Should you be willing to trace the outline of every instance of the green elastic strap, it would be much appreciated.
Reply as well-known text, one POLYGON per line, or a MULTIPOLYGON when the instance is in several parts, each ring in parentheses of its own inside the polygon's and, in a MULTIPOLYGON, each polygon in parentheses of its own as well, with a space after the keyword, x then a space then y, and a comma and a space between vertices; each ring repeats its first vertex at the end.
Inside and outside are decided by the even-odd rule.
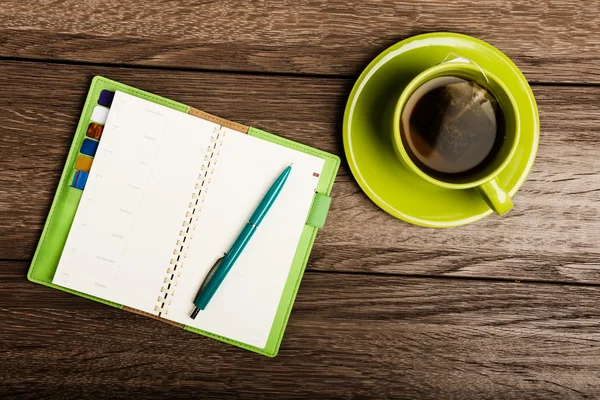
POLYGON ((331 197, 317 192, 314 197, 313 202, 306 224, 314 227, 321 228, 324 226, 331 202, 331 197))

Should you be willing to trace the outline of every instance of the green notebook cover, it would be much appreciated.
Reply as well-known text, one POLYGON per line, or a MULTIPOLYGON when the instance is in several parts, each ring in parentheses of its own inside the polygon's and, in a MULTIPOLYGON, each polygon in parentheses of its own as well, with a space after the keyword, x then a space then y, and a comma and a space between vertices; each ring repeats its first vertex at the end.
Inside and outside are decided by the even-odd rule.
MULTIPOLYGON (((263 355, 273 357, 277 354, 285 329, 318 229, 323 226, 331 199, 329 195, 340 163, 339 157, 277 136, 256 128, 248 127, 210 115, 186 105, 98 76, 93 79, 59 183, 53 202, 27 276, 29 280, 41 284, 68 292, 119 308, 124 306, 115 303, 56 285, 52 281, 82 194, 81 190, 73 188, 70 184, 75 173, 75 163, 89 124, 93 109, 97 104, 97 100, 103 90, 119 91, 151 101, 155 103, 245 132, 252 136, 288 147, 324 159, 324 166, 317 187, 316 194, 299 242, 265 348, 260 348, 187 326, 182 327, 186 330, 217 339, 263 355)), ((160 318, 164 322, 170 321, 160 318)))

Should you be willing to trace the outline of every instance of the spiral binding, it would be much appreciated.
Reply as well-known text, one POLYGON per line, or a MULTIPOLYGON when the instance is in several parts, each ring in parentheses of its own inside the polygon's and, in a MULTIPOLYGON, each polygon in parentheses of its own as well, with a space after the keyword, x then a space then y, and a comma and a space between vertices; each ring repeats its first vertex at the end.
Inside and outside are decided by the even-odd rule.
POLYGON ((182 225, 183 229, 179 233, 180 238, 176 240, 176 245, 164 278, 164 284, 161 288, 154 311, 158 312, 158 316, 167 315, 178 280, 186 258, 198 217, 204 203, 208 190, 209 185, 226 132, 223 127, 213 128, 213 135, 210 139, 210 144, 207 148, 201 168, 201 171, 197 178, 191 198, 192 200, 189 204, 182 225))

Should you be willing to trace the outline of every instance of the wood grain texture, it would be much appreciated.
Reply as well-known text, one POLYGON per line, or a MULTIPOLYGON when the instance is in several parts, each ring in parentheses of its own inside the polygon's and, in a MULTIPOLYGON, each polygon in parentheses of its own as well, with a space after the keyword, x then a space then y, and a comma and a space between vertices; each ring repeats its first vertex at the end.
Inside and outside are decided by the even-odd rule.
POLYGON ((279 2, 148 0, 142 3, 107 0, 7 0, 0 2, 0 354, 0 398, 188 398, 217 399, 260 398, 579 399, 600 398, 600 320, 598 303, 600 278, 600 46, 600 2, 546 0, 440 1, 396 1, 288 0, 279 2), (532 87, 538 102, 543 133, 533 173, 515 199, 516 208, 505 217, 491 217, 470 226, 445 231, 414 227, 388 216, 366 198, 343 163, 333 190, 333 205, 327 223, 318 236, 278 357, 270 359, 139 316, 29 282, 24 278, 53 197, 92 76, 99 74, 342 156, 341 118, 355 76, 381 51, 407 36, 434 31, 462 32, 489 41, 513 59, 531 82, 546 83, 532 87))
POLYGON ((511 57, 531 81, 600 83, 600 3, 596 1, 518 0, 501 0, 474 2, 469 0, 439 1, 401 1, 289 0, 276 2, 235 0, 216 2, 205 1, 147 0, 142 7, 139 3, 113 0, 101 1, 44 0, 40 1, 4 0, 0 6, 0 56, 36 59, 73 60, 98 63, 125 64, 200 69, 345 75, 356 75, 376 55, 387 47, 407 37, 424 32, 449 31, 469 34, 490 42, 511 57))
MULTIPOLYGON (((505 217, 492 216, 469 226, 447 230, 437 230, 415 227, 392 218, 369 201, 356 184, 347 167, 343 165, 334 186, 332 207, 326 226, 319 234, 309 265, 312 270, 479 277, 566 282, 600 283, 600 159, 597 155, 600 142, 600 87, 534 86, 542 122, 542 132, 538 158, 529 179, 515 198, 515 209, 505 217)), ((341 116, 345 101, 353 82, 345 79, 319 79, 216 73, 173 72, 63 65, 59 68, 41 63, 5 62, 0 68, 0 84, 4 94, 0 100, 0 127, 0 259, 31 260, 54 193, 91 78, 95 74, 100 74, 185 103, 226 118, 262 128, 300 142, 342 155, 341 116)))
POLYGON ((306 273, 278 358, 270 359, 142 317, 25 281, 26 262, 0 262, 0 362, 1 398, 192 398, 388 398, 521 399, 597 398, 600 393, 600 319, 597 301, 600 289, 594 287, 447 279, 428 279, 320 273, 306 273))

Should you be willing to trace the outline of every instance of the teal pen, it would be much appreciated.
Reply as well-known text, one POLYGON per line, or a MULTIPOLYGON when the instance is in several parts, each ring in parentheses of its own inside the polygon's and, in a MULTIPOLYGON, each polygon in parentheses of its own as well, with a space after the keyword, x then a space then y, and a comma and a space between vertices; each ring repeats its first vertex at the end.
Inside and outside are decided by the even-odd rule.
POLYGON ((216 262, 206 276, 198 292, 194 301, 195 308, 190 317, 194 320, 200 311, 205 309, 238 258, 279 195, 291 171, 292 164, 289 164, 280 175, 269 189, 227 253, 216 262))

